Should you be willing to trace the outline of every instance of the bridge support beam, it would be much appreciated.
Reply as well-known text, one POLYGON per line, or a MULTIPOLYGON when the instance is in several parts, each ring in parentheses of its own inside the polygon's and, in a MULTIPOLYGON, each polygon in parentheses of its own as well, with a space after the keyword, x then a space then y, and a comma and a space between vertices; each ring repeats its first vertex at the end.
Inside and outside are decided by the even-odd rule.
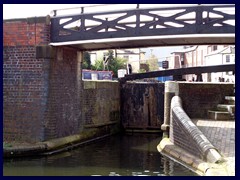
POLYGON ((161 129, 163 132, 163 138, 168 137, 169 137, 169 133, 170 119, 170 110, 171 100, 173 96, 178 95, 179 90, 178 83, 179 82, 168 81, 166 82, 165 83, 164 103, 164 122, 161 127, 161 129))

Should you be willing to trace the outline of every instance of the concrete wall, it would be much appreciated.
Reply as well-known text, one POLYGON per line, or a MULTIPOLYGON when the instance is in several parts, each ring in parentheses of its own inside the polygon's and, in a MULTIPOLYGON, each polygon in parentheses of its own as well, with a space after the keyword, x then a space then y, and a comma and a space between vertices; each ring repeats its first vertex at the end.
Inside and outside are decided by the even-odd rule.
POLYGON ((161 124, 163 123, 164 101, 164 83, 158 83, 130 82, 122 85, 121 90, 121 122, 125 128, 156 129, 160 129, 161 124))

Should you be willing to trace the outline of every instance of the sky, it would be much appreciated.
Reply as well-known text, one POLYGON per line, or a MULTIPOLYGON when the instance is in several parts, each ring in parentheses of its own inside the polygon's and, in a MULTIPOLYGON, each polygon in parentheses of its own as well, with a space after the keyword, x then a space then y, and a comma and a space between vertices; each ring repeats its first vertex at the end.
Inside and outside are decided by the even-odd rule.
MULTIPOLYGON (((3 19, 21 18, 28 17, 42 16, 51 15, 51 10, 61 9, 81 7, 85 7, 85 12, 96 12, 96 10, 99 12, 103 11, 114 10, 127 9, 131 9, 136 8, 137 4, 3 4, 3 19)), ((139 5, 140 9, 142 7, 146 8, 151 7, 154 5, 154 7, 160 7, 179 6, 191 6, 188 4, 189 5, 183 4, 178 5, 170 4, 141 4, 139 5)), ((80 9, 71 9, 71 12, 80 12, 80 9)))
POLYGON ((178 50, 183 49, 183 46, 169 46, 167 47, 153 47, 145 48, 141 48, 141 50, 146 52, 145 54, 146 58, 149 57, 151 57, 151 53, 156 56, 159 60, 159 61, 163 61, 167 59, 165 58, 173 55, 171 53, 178 50))
POLYGON ((51 11, 57 9, 70 8, 74 7, 78 7, 94 5, 95 4, 3 4, 3 19, 23 18, 30 17, 40 16, 44 16, 51 15, 51 11), (17 12, 21 12, 22 13, 17 13, 17 12))
MULTIPOLYGON (((59 15, 62 14, 71 12, 71 14, 77 13, 81 11, 81 7, 85 7, 84 13, 85 12, 92 12, 97 10, 98 12, 101 11, 106 11, 110 9, 126 9, 127 6, 128 9, 135 8, 136 8, 136 4, 129 4, 126 6, 126 4, 3 4, 3 19, 11 19, 22 18, 44 16, 50 15, 51 17, 53 14, 53 10, 58 10, 57 12, 59 15), (67 10, 60 10, 58 9, 67 9, 65 8, 71 8, 67 10), (20 11, 22 13, 17 13, 20 11), (75 9, 70 9, 73 8, 75 9)), ((164 60, 163 57, 171 56, 171 52, 176 51, 174 50, 182 49, 182 45, 177 47, 156 47, 142 48, 140 49, 146 52, 145 56, 146 58, 150 57, 151 53, 157 57, 158 58, 164 60)), ((168 4, 161 5, 163 4, 154 4, 155 8, 157 6, 162 6, 160 7, 167 6, 173 6, 168 4)), ((150 7, 153 5, 151 4, 147 4, 141 5, 140 3, 140 7, 150 7)))

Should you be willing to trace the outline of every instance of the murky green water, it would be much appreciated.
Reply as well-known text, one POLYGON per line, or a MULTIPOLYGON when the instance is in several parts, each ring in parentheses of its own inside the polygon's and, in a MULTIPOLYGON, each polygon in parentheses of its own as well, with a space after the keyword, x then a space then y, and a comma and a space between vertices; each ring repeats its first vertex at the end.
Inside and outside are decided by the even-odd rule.
POLYGON ((161 155, 157 150, 156 147, 160 141, 160 135, 152 134, 138 134, 130 135, 124 134, 126 135, 117 135, 105 138, 96 142, 96 141, 90 144, 83 145, 73 150, 66 152, 54 155, 42 157, 21 158, 4 160, 3 167, 3 175, 6 176, 77 176, 150 176, 196 176, 193 172, 161 155))

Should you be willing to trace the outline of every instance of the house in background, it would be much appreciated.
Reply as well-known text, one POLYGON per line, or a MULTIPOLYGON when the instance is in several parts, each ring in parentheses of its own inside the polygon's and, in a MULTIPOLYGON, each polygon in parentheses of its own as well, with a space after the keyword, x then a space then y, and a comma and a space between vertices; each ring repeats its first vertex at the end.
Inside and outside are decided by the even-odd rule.
MULTIPOLYGON (((228 46, 224 48, 214 51, 213 52, 206 55, 205 58, 205 65, 208 66, 224 64, 235 64, 235 46, 228 46)), ((225 72, 211 73, 208 74, 208 81, 213 82, 220 82, 218 81, 227 82, 234 82, 235 84, 235 76, 234 72, 230 71, 229 72, 225 72)))
MULTIPOLYGON (((226 64, 224 60, 224 59, 228 58, 229 59, 227 63, 235 63, 235 47, 233 46, 217 45, 203 45, 199 46, 188 46, 190 47, 185 46, 184 49, 170 53, 173 54, 170 59, 169 68, 173 69, 176 68, 192 67, 201 66, 206 66, 217 65, 226 64)), ((219 73, 216 74, 212 73, 208 74, 206 73, 202 74, 203 81, 206 82, 214 82, 219 81, 219 77, 216 81, 216 76, 219 76, 224 79, 225 82, 227 80, 226 75, 230 77, 230 72, 228 73, 219 73)), ((195 80, 197 79, 196 75, 192 74, 190 75, 185 75, 182 77, 188 81, 195 80)))
MULTIPOLYGON (((132 68, 132 73, 138 73, 140 69, 140 63, 142 59, 145 59, 145 52, 138 48, 134 48, 136 49, 117 49, 113 50, 113 56, 116 57, 122 58, 127 60, 126 68, 127 68, 127 64, 131 64, 132 68)), ((104 57, 108 52, 108 50, 103 50, 99 51, 93 51, 89 52, 91 60, 91 64, 95 64, 95 61, 98 60, 103 59, 104 57)))
POLYGON ((131 64, 132 68, 132 73, 138 73, 140 69, 140 63, 142 59, 145 59, 145 52, 140 50, 141 49, 118 49, 120 50, 116 50, 116 57, 118 57, 123 58, 127 60, 127 64, 131 64))

